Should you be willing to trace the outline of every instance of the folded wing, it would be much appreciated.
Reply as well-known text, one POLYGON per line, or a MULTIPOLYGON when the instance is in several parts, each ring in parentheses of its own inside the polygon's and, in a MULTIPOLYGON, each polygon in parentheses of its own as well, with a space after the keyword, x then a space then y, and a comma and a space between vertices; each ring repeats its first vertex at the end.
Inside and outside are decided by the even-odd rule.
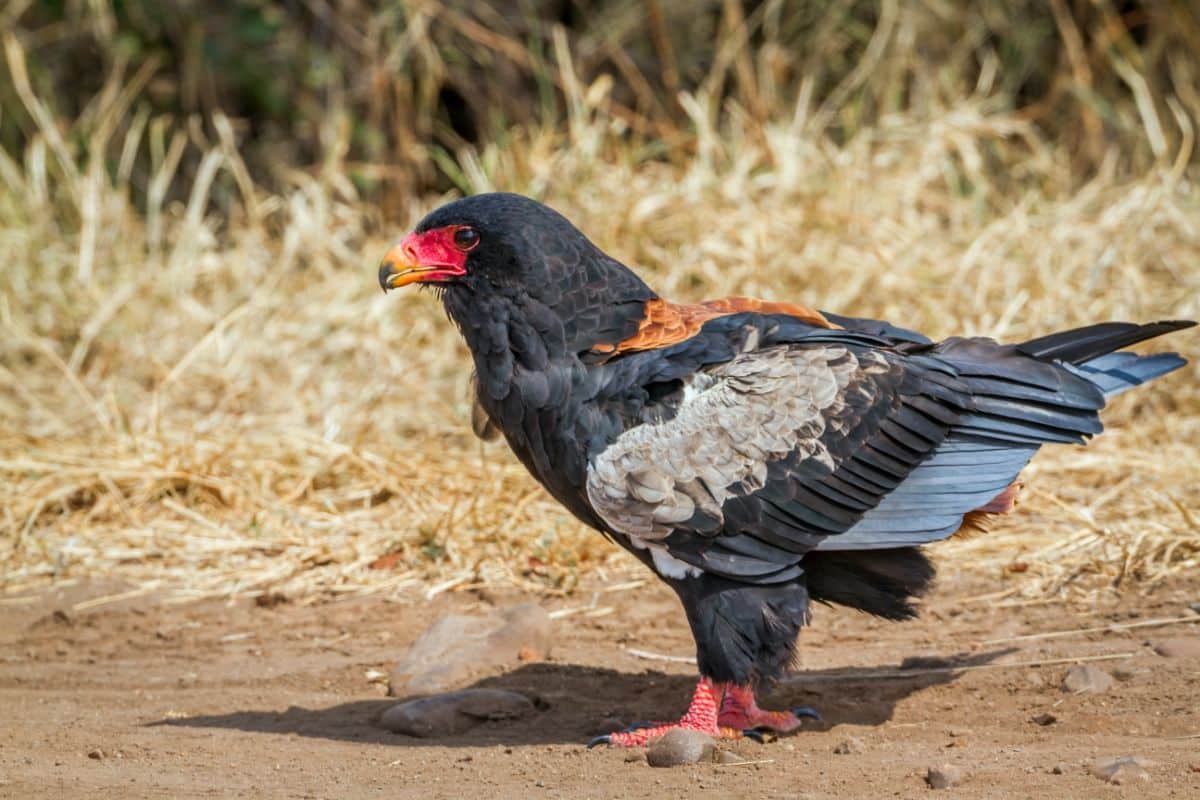
MULTIPOLYGON (((776 327, 766 326, 761 337, 721 364, 709 364, 679 379, 668 413, 629 429, 590 461, 586 485, 589 502, 607 525, 653 553, 660 568, 704 572, 757 582, 785 581, 799 575, 802 556, 814 550, 863 550, 914 546, 946 538, 962 527, 964 516, 1003 495, 1043 442, 1082 442, 1102 429, 1097 415, 1107 396, 1179 365, 1178 357, 1105 355, 1093 331, 1079 347, 1067 340, 1037 342, 1044 351, 1054 346, 1086 360, 1074 364, 984 339, 954 339, 932 346, 906 339, 901 346, 878 345, 851 331, 824 330, 783 343, 776 327)), ((1121 345, 1131 338, 1127 331, 1118 331, 1121 345)))

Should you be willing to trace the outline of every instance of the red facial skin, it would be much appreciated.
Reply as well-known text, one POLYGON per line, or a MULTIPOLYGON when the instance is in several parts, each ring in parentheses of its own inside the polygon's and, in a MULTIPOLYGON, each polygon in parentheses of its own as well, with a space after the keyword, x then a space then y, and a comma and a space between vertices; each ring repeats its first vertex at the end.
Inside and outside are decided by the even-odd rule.
POLYGON ((384 257, 380 270, 380 282, 385 290, 419 282, 439 282, 466 274, 465 264, 468 252, 454 242, 455 232, 466 226, 452 225, 417 233, 411 233, 390 249, 384 257))

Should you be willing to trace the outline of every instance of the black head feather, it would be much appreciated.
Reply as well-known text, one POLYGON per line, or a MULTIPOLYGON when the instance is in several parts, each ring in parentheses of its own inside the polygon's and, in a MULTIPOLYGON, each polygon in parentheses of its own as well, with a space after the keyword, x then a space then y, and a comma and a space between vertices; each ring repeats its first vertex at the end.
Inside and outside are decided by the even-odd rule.
POLYGON ((497 326, 521 328, 518 336, 538 335, 551 355, 583 352, 598 344, 619 342, 637 330, 646 303, 657 295, 629 269, 600 250, 561 214, 529 198, 509 193, 490 193, 468 197, 440 207, 424 218, 416 228, 417 233, 447 226, 469 226, 479 234, 479 242, 466 257, 466 275, 440 286, 446 310, 460 327, 472 349, 492 349, 498 344, 491 340, 497 326))

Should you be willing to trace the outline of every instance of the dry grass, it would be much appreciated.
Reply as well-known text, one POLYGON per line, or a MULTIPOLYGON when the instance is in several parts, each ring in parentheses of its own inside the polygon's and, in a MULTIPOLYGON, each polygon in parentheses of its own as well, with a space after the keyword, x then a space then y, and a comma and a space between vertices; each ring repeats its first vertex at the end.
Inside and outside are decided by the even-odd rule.
MULTIPOLYGON (((543 494, 502 445, 482 445, 469 435, 465 352, 431 295, 378 293, 374 268, 388 237, 332 157, 323 172, 291 174, 287 191, 270 195, 253 185, 230 138, 205 152, 183 202, 168 202, 188 136, 163 120, 129 119, 125 87, 115 85, 68 134, 47 117, 26 153, 0 153, 0 249, 6 260, 0 279, 0 586, 7 595, 49 582, 108 575, 172 598, 278 593, 301 598, 368 591, 410 595, 500 583, 565 594, 587 576, 638 569, 633 561, 582 527, 543 494), (128 182, 135 154, 145 152, 147 208, 134 209, 128 182), (240 193, 229 214, 212 214, 211 193, 224 180, 240 193), (95 153, 131 153, 106 169, 95 153)), ((804 102, 759 122, 699 95, 686 97, 696 157, 680 165, 638 157, 608 106, 604 83, 578 87, 569 69, 560 74, 574 109, 565 130, 525 130, 503 146, 459 154, 460 179, 476 190, 503 188, 538 195, 568 215, 607 251, 636 267, 666 296, 684 300, 738 293, 791 300, 835 311, 888 318, 939 336, 962 333, 1018 339, 1101 319, 1200 318, 1200 204, 1187 114, 1176 119, 1182 147, 1133 177, 1116 177, 1121 144, 1113 143, 1109 169, 1079 186, 1064 151, 981 91, 926 114, 888 116, 839 145, 828 139, 804 102)), ((1050 448, 1029 468, 1023 507, 987 536, 937 547, 944 568, 1006 576, 1013 592, 1037 595, 1156 580, 1200 565, 1200 381, 1200 335, 1185 331, 1166 344, 1192 357, 1193 366, 1115 402, 1105 416, 1111 430, 1088 449, 1050 448)), ((8 64, 16 75, 24 56, 9 38, 8 64)), ((438 201, 413 198, 407 223, 438 201)), ((21 98, 34 119, 40 102, 30 90, 21 98)))

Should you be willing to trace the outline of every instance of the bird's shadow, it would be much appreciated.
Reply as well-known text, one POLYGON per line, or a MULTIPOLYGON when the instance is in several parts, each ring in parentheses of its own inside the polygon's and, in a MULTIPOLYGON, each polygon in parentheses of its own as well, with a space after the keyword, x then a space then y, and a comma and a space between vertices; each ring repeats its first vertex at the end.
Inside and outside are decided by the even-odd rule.
MULTIPOLYGON (((323 708, 290 707, 286 711, 248 710, 151 722, 152 726, 231 729, 257 733, 286 734, 325 739, 405 746, 431 746, 465 747, 582 743, 601 731, 605 720, 629 723, 635 720, 679 718, 694 687, 695 677, 650 671, 638 674, 570 664, 540 663, 524 665, 514 671, 477 681, 470 688, 507 689, 535 698, 539 712, 523 719, 485 722, 465 733, 437 738, 415 738, 391 733, 379 726, 380 714, 403 699, 392 698, 354 701, 323 708)), ((897 703, 915 693, 955 680, 963 668, 987 664, 1008 653, 1011 649, 939 658, 932 664, 920 661, 876 667, 815 670, 795 674, 774 689, 764 704, 778 707, 813 706, 823 714, 824 722, 805 721, 804 730, 822 730, 841 724, 877 726, 891 720, 897 703)))

